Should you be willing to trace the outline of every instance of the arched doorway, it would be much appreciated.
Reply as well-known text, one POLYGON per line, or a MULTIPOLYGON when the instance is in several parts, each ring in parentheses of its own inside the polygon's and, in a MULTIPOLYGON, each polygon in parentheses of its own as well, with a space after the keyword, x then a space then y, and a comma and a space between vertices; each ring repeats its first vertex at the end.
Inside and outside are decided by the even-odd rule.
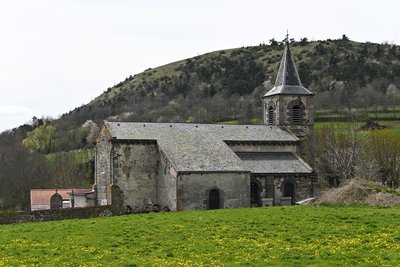
POLYGON ((250 191, 250 202, 251 206, 261 206, 260 191, 261 193, 261 185, 256 181, 252 181, 251 184, 250 191))
POLYGON ((53 209, 61 209, 63 204, 63 200, 61 195, 56 192, 55 194, 51 196, 50 201, 50 208, 53 209))
POLYGON ((283 186, 283 197, 291 197, 291 199, 292 205, 295 201, 295 187, 294 183, 290 181, 286 181, 283 186))
POLYGON ((208 206, 209 209, 220 209, 221 207, 220 202, 221 204, 220 193, 218 189, 213 189, 209 191, 208 206))

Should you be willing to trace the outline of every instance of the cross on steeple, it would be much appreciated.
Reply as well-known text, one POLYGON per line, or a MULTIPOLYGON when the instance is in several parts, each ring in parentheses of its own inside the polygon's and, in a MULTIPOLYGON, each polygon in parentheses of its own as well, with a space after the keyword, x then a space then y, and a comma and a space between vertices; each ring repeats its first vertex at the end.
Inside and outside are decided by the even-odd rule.
POLYGON ((300 78, 296 67, 292 53, 290 48, 289 39, 289 34, 287 29, 287 32, 285 40, 285 46, 283 55, 281 61, 277 76, 275 83, 275 86, 302 86, 300 78))
POLYGON ((274 87, 264 96, 267 96, 281 94, 306 95, 313 95, 313 93, 311 92, 302 85, 298 71, 294 61, 294 57, 290 48, 289 38, 289 34, 288 29, 284 40, 285 44, 283 54, 278 71, 276 78, 274 87))

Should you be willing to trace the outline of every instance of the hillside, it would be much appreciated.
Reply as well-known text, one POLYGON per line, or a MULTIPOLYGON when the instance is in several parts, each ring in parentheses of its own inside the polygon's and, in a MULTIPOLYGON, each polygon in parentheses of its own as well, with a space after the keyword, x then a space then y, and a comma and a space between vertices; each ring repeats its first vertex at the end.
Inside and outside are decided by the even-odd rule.
POLYGON ((295 206, 293 207, 278 207, 185 212, 132 215, 104 218, 4 225, 0 225, 0 266, 29 266, 33 265, 50 266, 243 266, 397 266, 400 260, 400 228, 398 224, 400 213, 400 207, 336 206, 295 206))
MULTIPOLYGON (((83 149, 92 149, 95 138, 103 120, 116 121, 183 122, 214 123, 220 122, 233 123, 261 123, 261 98, 273 85, 283 50, 283 44, 272 39, 268 44, 217 51, 175 62, 131 76, 113 87, 109 88, 89 103, 64 114, 59 119, 34 118, 31 123, 0 134, 0 159, 3 163, 0 167, 0 182, 4 185, 0 190, 0 207, 26 206, 28 202, 26 189, 44 187, 86 186, 93 182, 93 158, 77 157, 75 153, 63 153, 83 149), (56 160, 50 161, 45 155, 53 153, 56 160), (22 141, 36 135, 37 139, 22 141)), ((291 40, 291 46, 303 84, 315 93, 315 107, 326 120, 339 115, 338 112, 343 110, 369 113, 369 107, 380 107, 382 114, 394 114, 394 118, 398 118, 400 102, 400 49, 396 45, 353 42, 345 36, 340 39, 309 42, 305 37, 298 42, 291 40)), ((85 155, 88 153, 77 151, 78 155, 85 155)))
MULTIPOLYGON (((79 128, 87 121, 91 120, 100 126, 103 120, 166 122, 188 122, 211 123, 236 119, 243 123, 258 123, 261 118, 261 96, 272 87, 282 54, 283 45, 271 39, 270 45, 262 44, 256 46, 217 51, 151 69, 129 77, 113 87, 109 88, 91 102, 69 112, 52 122, 56 127, 57 144, 52 151, 66 151, 90 145, 84 140, 88 132, 79 128)), ((398 46, 387 44, 361 43, 351 41, 344 35, 342 39, 310 42, 305 38, 298 42, 292 41, 291 45, 303 84, 311 90, 318 93, 315 98, 315 105, 317 109, 339 110, 345 108, 364 108, 376 105, 398 105, 400 101, 400 50, 398 46)), ((28 131, 32 129, 28 124, 22 132, 28 131)))
MULTIPOLYGON (((239 118, 246 122, 255 117, 260 118, 261 111, 260 98, 273 84, 283 49, 282 44, 253 46, 213 52, 145 71, 139 74, 129 77, 124 81, 109 89, 90 103, 74 110, 60 118, 60 122, 77 127, 90 118, 98 123, 105 118, 120 120, 175 122, 193 121, 200 122, 213 122, 235 118, 239 118)), ((319 92, 316 101, 317 107, 331 108, 350 107, 365 107, 393 102, 393 95, 398 94, 400 86, 400 52, 398 47, 386 44, 359 43, 341 39, 309 42, 295 42, 291 44, 303 84, 314 92, 319 92)))

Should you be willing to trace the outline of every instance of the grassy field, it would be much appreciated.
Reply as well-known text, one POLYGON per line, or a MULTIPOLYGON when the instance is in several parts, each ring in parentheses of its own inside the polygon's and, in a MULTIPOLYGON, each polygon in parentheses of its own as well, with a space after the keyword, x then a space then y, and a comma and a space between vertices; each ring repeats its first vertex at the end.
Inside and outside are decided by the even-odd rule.
MULTIPOLYGON (((352 127, 360 128, 361 126, 365 125, 365 122, 315 122, 314 128, 317 130, 322 128, 326 126, 332 126, 336 129, 340 130, 341 129, 349 129, 352 127)), ((399 135, 400 137, 400 121, 398 120, 380 120, 376 122, 381 125, 386 126, 388 130, 399 135)))
MULTIPOLYGON (((316 121, 314 125, 314 129, 318 130, 326 126, 332 126, 336 129, 340 130, 341 129, 348 129, 354 126, 358 128, 366 124, 364 123, 366 122, 345 122, 340 121, 330 122, 326 122, 316 121)), ((381 125, 387 126, 389 130, 399 135, 400 135, 400 120, 378 120, 380 121, 376 121, 381 125)), ((223 121, 217 123, 224 124, 236 125, 240 124, 239 120, 231 120, 227 121, 223 121)), ((261 123, 258 118, 253 118, 251 124, 259 124, 261 123)))
POLYGON ((24 265, 53 266, 272 266, 398 266, 400 262, 400 207, 334 206, 294 206, 289 207, 257 208, 133 215, 119 217, 18 224, 0 226, 0 266, 20 266, 24 265))

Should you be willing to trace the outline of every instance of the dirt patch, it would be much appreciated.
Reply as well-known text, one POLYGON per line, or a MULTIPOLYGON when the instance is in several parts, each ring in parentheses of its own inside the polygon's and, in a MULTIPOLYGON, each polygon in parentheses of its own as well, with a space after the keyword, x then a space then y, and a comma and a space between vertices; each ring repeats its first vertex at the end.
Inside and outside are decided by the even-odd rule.
POLYGON ((378 205, 389 206, 400 205, 400 196, 382 192, 377 192, 379 193, 371 194, 365 199, 365 203, 369 205, 378 205))
POLYGON ((394 121, 390 124, 394 127, 400 126, 400 120, 398 121, 394 121))
POLYGON ((338 188, 330 189, 324 192, 321 196, 317 197, 314 203, 317 204, 356 204, 379 205, 389 206, 396 205, 400 205, 400 191, 386 192, 391 190, 385 187, 380 184, 369 181, 354 179, 348 182, 342 186, 338 188))
POLYGON ((388 127, 379 124, 371 119, 370 119, 366 121, 366 124, 359 128, 361 129, 358 129, 364 131, 373 130, 378 130, 387 128, 388 127))

